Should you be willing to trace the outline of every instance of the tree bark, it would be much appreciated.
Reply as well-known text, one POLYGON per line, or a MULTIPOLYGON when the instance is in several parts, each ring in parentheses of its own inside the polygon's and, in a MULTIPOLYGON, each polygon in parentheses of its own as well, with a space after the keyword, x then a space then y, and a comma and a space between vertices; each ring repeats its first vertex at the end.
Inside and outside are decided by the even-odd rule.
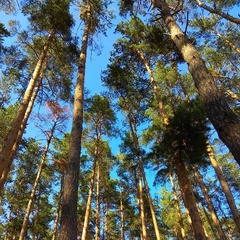
POLYGON ((235 115, 228 105, 225 99, 221 94, 218 88, 214 79, 209 71, 206 66, 205 63, 198 53, 196 49, 177 24, 173 17, 167 4, 164 0, 151 0, 154 7, 160 10, 161 16, 164 21, 172 39, 182 54, 184 59, 188 65, 189 71, 193 78, 194 82, 203 101, 204 102, 206 111, 209 119, 218 133, 220 139, 224 142, 231 152, 236 160, 240 164, 240 120, 237 115, 235 115))
POLYGON ((57 239, 58 225, 60 217, 60 213, 62 201, 63 190, 64 174, 65 174, 63 171, 61 178, 60 187, 60 191, 58 195, 58 200, 57 207, 56 216, 55 218, 53 231, 52 240, 56 240, 57 239))
POLYGON ((187 240, 185 231, 184 227, 183 218, 180 208, 180 206, 178 196, 175 188, 173 179, 172 174, 171 172, 169 175, 169 176, 171 184, 174 197, 179 218, 179 227, 180 225, 182 239, 186 240, 186 238, 187 240))
POLYGON ((38 92, 42 82, 43 76, 47 65, 46 63, 45 68, 42 72, 40 78, 37 83, 35 88, 34 89, 30 100, 28 105, 23 119, 14 144, 9 158, 9 162, 7 166, 4 170, 0 179, 0 193, 2 192, 5 183, 9 172, 14 158, 17 151, 19 145, 22 139, 23 134, 27 124, 27 122, 31 113, 38 92))
POLYGON ((125 240, 125 234, 124 219, 125 221, 124 214, 124 210, 123 199, 122 192, 122 188, 120 185, 120 210, 121 226, 121 231, 120 240, 125 240))
POLYGON ((95 230, 96 228, 95 235, 95 240, 100 240, 100 167, 98 162, 97 166, 97 170, 96 185, 96 225, 95 230))
POLYGON ((62 205, 62 211, 60 227, 60 240, 76 240, 78 235, 77 224, 77 212, 78 190, 78 185, 80 165, 81 141, 82 135, 83 113, 84 86, 87 51, 88 42, 90 27, 90 23, 91 11, 90 6, 88 3, 86 14, 87 14, 82 41, 82 45, 79 59, 77 79, 75 90, 74 99, 74 106, 72 124, 71 134, 70 138, 69 157, 67 165, 66 173, 64 181, 64 189, 62 205))
POLYGON ((147 71, 151 81, 154 92, 155 95, 158 103, 159 111, 160 114, 163 120, 163 123, 166 125, 168 125, 169 121, 165 110, 164 105, 159 92, 159 87, 158 89, 157 83, 149 65, 148 61, 145 58, 143 54, 139 49, 135 49, 135 50, 143 63, 147 71))
MULTIPOLYGON (((86 240, 87 238, 87 232, 89 224, 90 215, 91 211, 91 203, 93 195, 94 182, 96 173, 96 168, 97 158, 95 154, 93 166, 92 169, 92 174, 91 178, 89 191, 88 196, 86 208, 84 220, 84 223, 82 233, 81 240, 86 240)), ((96 145, 95 152, 96 153, 98 151, 96 145)))
POLYGON ((194 173, 195 176, 200 187, 207 204, 209 210, 213 221, 217 229, 220 239, 226 240, 225 234, 224 233, 220 222, 215 210, 214 206, 210 197, 208 193, 208 191, 206 187, 205 183, 204 183, 201 175, 195 166, 192 166, 194 173))
MULTIPOLYGON (((49 48, 55 34, 55 30, 52 30, 49 35, 47 39, 46 43, 42 51, 37 63, 34 71, 24 95, 20 106, 17 112, 17 114, 13 123, 11 129, 6 138, 3 144, 0 154, 0 176, 2 176, 2 174, 5 168, 7 168, 10 163, 11 165, 11 156, 13 149, 14 145, 16 144, 15 148, 18 148, 18 144, 16 142, 17 137, 18 133, 21 129, 21 126, 30 100, 35 86, 44 62, 49 48)), ((18 139, 18 143, 20 139, 18 139)))
POLYGON ((224 174, 219 165, 217 161, 214 153, 212 148, 208 142, 207 145, 207 150, 209 158, 213 167, 215 171, 222 188, 223 191, 225 195, 230 209, 233 216, 234 221, 237 227, 239 234, 240 232, 240 214, 238 208, 237 208, 231 191, 225 178, 224 174))
POLYGON ((201 201, 201 205, 205 215, 207 219, 207 221, 215 238, 216 239, 218 239, 218 235, 213 226, 213 221, 211 220, 205 207, 203 204, 203 201, 201 201))
POLYGON ((57 125, 57 121, 55 121, 49 133, 46 146, 43 154, 42 159, 40 163, 37 175, 31 191, 30 198, 27 207, 26 212, 24 217, 22 226, 19 237, 19 240, 24 240, 27 229, 28 222, 30 213, 31 213, 32 208, 34 201, 35 193, 40 179, 44 164, 46 160, 50 144, 53 137, 54 131, 57 125))
POLYGON ((176 169, 176 174, 178 178, 178 181, 182 195, 184 202, 186 208, 188 209, 190 217, 191 217, 192 225, 195 237, 196 240, 206 240, 207 238, 204 232, 204 230, 202 220, 199 213, 196 200, 193 191, 190 179, 189 179, 187 171, 184 163, 181 157, 180 153, 176 153, 174 157, 175 157, 174 161, 176 169))

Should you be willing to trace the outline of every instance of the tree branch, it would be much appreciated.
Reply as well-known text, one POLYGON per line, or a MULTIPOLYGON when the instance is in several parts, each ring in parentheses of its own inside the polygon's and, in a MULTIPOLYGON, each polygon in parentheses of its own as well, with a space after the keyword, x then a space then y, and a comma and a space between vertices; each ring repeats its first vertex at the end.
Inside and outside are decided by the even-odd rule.
POLYGON ((226 19, 230 21, 231 22, 238 24, 240 24, 240 19, 238 18, 236 18, 228 14, 224 13, 220 11, 215 8, 208 7, 207 5, 203 4, 200 0, 196 0, 196 3, 202 8, 210 12, 211 13, 217 14, 217 15, 221 16, 221 17, 226 19))

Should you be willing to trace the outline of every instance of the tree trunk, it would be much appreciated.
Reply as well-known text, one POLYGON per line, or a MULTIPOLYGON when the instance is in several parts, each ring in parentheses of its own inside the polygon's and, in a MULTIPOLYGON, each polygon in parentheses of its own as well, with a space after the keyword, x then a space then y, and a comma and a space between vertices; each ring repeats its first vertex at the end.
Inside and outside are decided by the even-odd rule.
POLYGON ((121 226, 121 233, 120 240, 125 240, 125 231, 124 222, 125 218, 124 217, 124 210, 123 199, 122 192, 122 188, 120 185, 120 210, 121 226))
MULTIPOLYGON (((89 191, 88 196, 86 208, 84 222, 82 233, 81 240, 86 240, 87 238, 87 232, 89 224, 90 215, 91 211, 91 203, 93 195, 94 182, 96 173, 96 168, 97 158, 95 154, 94 158, 94 161, 92 169, 92 173, 91 178, 89 191)), ((95 152, 98 151, 96 145, 95 152)))
POLYGON ((95 240, 100 240, 100 167, 98 162, 97 166, 97 170, 96 185, 96 227, 95 236, 95 240))
POLYGON ((62 210, 60 228, 60 240, 76 240, 78 235, 77 224, 77 212, 78 190, 78 184, 80 164, 81 142, 82 134, 83 112, 84 86, 85 72, 88 42, 90 27, 89 23, 91 15, 90 9, 90 5, 88 5, 86 15, 87 13, 87 18, 84 30, 82 41, 82 46, 79 59, 77 80, 75 89, 74 100, 74 105, 72 125, 70 140, 69 155, 64 183, 64 188, 62 206, 62 210))
POLYGON ((182 195, 184 202, 186 208, 188 209, 190 217, 191 217, 192 225, 195 237, 196 240, 203 240, 207 239, 206 234, 205 236, 202 220, 199 213, 195 197, 193 191, 190 179, 189 179, 187 171, 184 163, 179 153, 177 153, 176 152, 174 161, 175 159, 176 174, 178 178, 178 181, 182 195))
POLYGON ((171 172, 169 175, 169 176, 171 184, 174 197, 179 218, 179 224, 181 231, 181 235, 182 239, 186 240, 186 238, 187 240, 185 231, 184 227, 183 218, 180 208, 180 206, 178 196, 175 188, 173 179, 172 174, 171 172))
POLYGON ((148 239, 147 237, 147 233, 145 217, 144 203, 143 196, 143 187, 142 178, 140 174, 140 170, 138 170, 138 184, 139 190, 138 188, 139 194, 139 207, 140 213, 141 229, 142 231, 141 232, 142 240, 146 240, 148 239))
POLYGON ((139 49, 135 49, 135 50, 142 61, 147 71, 151 81, 154 92, 155 95, 158 103, 159 111, 160 114, 163 120, 163 123, 166 125, 168 125, 169 121, 165 110, 164 105, 161 98, 157 84, 157 83, 149 65, 148 61, 145 58, 143 54, 139 49))
POLYGON ((185 35, 177 24, 173 17, 167 4, 164 0, 151 0, 153 6, 161 11, 161 16, 164 21, 173 41, 176 45, 182 54, 184 59, 188 65, 189 71, 193 78, 195 84, 202 99, 204 103, 207 114, 211 122, 218 133, 220 139, 224 142, 231 152, 238 163, 240 164, 240 120, 237 115, 235 115, 228 105, 225 99, 221 94, 218 88, 214 79, 209 71, 206 66, 203 60, 198 53, 196 49, 185 35))
POLYGON ((29 102, 32 96, 32 93, 36 84, 36 82, 38 78, 47 54, 49 48, 54 36, 56 30, 52 30, 49 35, 39 58, 36 66, 27 88, 24 95, 20 106, 17 112, 17 114, 13 123, 11 129, 6 138, 2 146, 2 148, 0 154, 0 176, 2 176, 2 174, 5 168, 7 168, 10 163, 11 165, 11 157, 14 145, 15 145, 16 150, 18 148, 18 144, 20 141, 17 136, 19 131, 21 130, 21 126, 27 110, 29 102), (16 139, 18 139, 18 142, 16 142, 16 139))
POLYGON ((27 229, 28 222, 30 213, 31 213, 32 208, 34 201, 35 193, 40 179, 44 164, 46 160, 49 148, 54 132, 55 129, 57 125, 57 122, 54 122, 54 126, 53 124, 51 131, 49 133, 46 146, 45 147, 44 153, 42 157, 42 159, 40 163, 37 175, 31 191, 30 198, 27 207, 26 212, 24 217, 22 226, 21 231, 19 236, 19 240, 24 240, 27 229))
POLYGON ((28 105, 23 119, 14 144, 9 158, 9 162, 5 169, 4 170, 0 179, 0 194, 3 189, 9 172, 14 158, 20 142, 21 142, 22 138, 24 132, 30 115, 38 92, 42 82, 43 76, 45 72, 47 65, 48 64, 45 64, 45 68, 42 72, 40 78, 37 83, 35 88, 34 89, 30 100, 28 105))
POLYGON ((207 150, 209 158, 213 167, 215 171, 219 181, 222 187, 222 189, 225 195, 229 206, 234 220, 236 225, 239 232, 240 234, 240 214, 237 208, 231 191, 226 180, 222 171, 218 164, 217 159, 216 161, 215 155, 212 148, 208 142, 207 145, 207 150))
POLYGON ((58 200, 57 207, 56 216, 55 218, 53 231, 52 240, 56 240, 57 238, 58 226, 60 215, 61 206, 62 200, 63 190, 64 174, 65 173, 62 173, 60 187, 60 191, 58 195, 58 200))
POLYGON ((138 166, 137 170, 138 176, 138 180, 139 186, 138 184, 139 190, 139 201, 140 217, 142 229, 142 238, 143 240, 147 240, 148 239, 147 235, 147 231, 145 217, 144 203, 143 196, 143 180, 142 182, 143 177, 143 173, 141 167, 141 158, 139 154, 140 152, 136 131, 136 127, 135 123, 131 118, 129 113, 128 115, 128 119, 132 135, 134 143, 136 150, 138 153, 137 159, 138 161, 138 166))
POLYGON ((200 187, 207 204, 209 210, 213 221, 217 229, 220 239, 226 240, 225 234, 224 233, 220 222, 215 210, 214 206, 208 193, 208 191, 203 180, 201 175, 195 166, 192 166, 192 168, 194 172, 195 176, 200 187))
MULTIPOLYGON (((156 216, 155 211, 150 194, 149 188, 148 185, 146 178, 145 172, 143 167, 142 160, 141 156, 139 154, 138 159, 138 167, 140 171, 139 172, 139 177, 141 176, 143 180, 145 188, 151 214, 153 222, 155 232, 156 236, 156 239, 159 240, 161 239, 160 231, 159 230, 156 216)), ((136 125, 132 123, 131 126, 131 130, 133 137, 135 147, 138 153, 139 151, 140 153, 140 148, 138 139, 137 134, 136 125)), ((162 106, 163 108, 163 105, 162 106)))
POLYGON ((218 239, 218 235, 213 226, 213 222, 210 218, 206 209, 204 206, 202 201, 201 200, 201 205, 205 215, 207 219, 207 221, 215 238, 216 239, 218 239))

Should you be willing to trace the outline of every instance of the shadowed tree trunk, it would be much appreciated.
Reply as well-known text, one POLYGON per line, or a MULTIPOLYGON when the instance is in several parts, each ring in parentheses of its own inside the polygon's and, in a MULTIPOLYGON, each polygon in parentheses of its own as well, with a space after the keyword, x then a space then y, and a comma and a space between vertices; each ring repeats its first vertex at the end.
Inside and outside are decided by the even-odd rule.
POLYGON ((195 197, 193 191, 190 179, 189 179, 187 171, 184 163, 179 152, 176 152, 174 158, 174 164, 176 168, 176 174, 178 178, 178 181, 182 195, 184 202, 185 205, 188 210, 190 215, 193 228, 195 237, 196 240, 203 240, 207 239, 206 235, 205 234, 202 221, 197 205, 195 197))
POLYGON ((90 29, 90 22, 91 14, 90 3, 86 8, 86 19, 82 40, 82 45, 79 59, 77 79, 76 86, 75 85, 74 104, 72 126, 70 138, 69 157, 67 164, 66 174, 64 181, 64 188, 62 204, 62 211, 60 225, 60 240, 76 240, 78 235, 77 224, 77 212, 78 190, 78 184, 80 165, 81 141, 82 135, 83 113, 84 86, 85 75, 85 71, 87 52, 88 41, 90 29))

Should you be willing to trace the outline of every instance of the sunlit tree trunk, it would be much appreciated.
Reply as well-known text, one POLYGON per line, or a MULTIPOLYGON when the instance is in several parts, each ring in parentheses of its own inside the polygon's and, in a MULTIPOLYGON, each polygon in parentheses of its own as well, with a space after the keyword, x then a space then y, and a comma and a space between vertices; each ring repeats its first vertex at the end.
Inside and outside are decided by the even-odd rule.
POLYGON ((195 237, 195 239, 199 240, 203 240, 207 239, 206 235, 205 234, 202 221, 197 205, 196 199, 195 199, 190 179, 189 179, 187 171, 184 162, 181 157, 180 153, 176 152, 174 158, 174 162, 176 169, 176 174, 178 178, 178 181, 182 195, 185 206, 188 210, 190 215, 193 229, 195 237))
POLYGON ((124 216, 124 212, 123 197, 122 188, 120 185, 120 210, 121 226, 121 235, 120 240, 125 240, 125 230, 124 223, 125 219, 124 216))
MULTIPOLYGON (((154 207, 152 201, 149 190, 148 184, 146 178, 145 172, 143 166, 142 160, 140 155, 138 155, 138 170, 139 182, 139 186, 140 186, 142 187, 142 178, 144 183, 144 184, 148 201, 150 209, 154 227, 155 232, 156 236, 156 239, 159 240, 161 239, 161 237, 158 225, 154 207)), ((138 153, 139 151, 140 153, 140 148, 138 139, 137 135, 136 124, 129 116, 128 118, 131 131, 135 147, 138 153)), ((142 207, 141 216, 142 223, 143 229, 143 238, 146 239, 147 239, 146 223, 145 222, 144 210, 143 196, 140 195, 140 198, 142 198, 142 203, 140 200, 140 204, 143 204, 140 208, 141 209, 142 207)), ((164 111, 164 107, 162 103, 162 108, 164 111)), ((139 187, 139 194, 141 190, 142 191, 139 187)))
POLYGON ((97 170, 96 183, 96 225, 95 229, 96 227, 95 234, 95 240, 100 240, 100 167, 98 162, 97 167, 97 168, 96 172, 97 170))
POLYGON ((64 183, 64 188, 62 206, 62 211, 60 225, 60 240, 76 240, 78 235, 77 224, 77 212, 78 190, 78 184, 80 164, 81 142, 82 134, 83 112, 84 87, 85 71, 87 52, 88 41, 90 28, 91 11, 89 2, 87 7, 86 5, 86 15, 87 19, 85 23, 84 31, 82 41, 82 45, 79 59, 77 79, 76 86, 75 85, 74 104, 72 126, 70 139, 69 156, 64 183))
POLYGON ((27 207, 26 212, 24 217, 22 226, 21 231, 19 236, 19 240, 24 240, 25 234, 27 230, 28 220, 29 220, 29 216, 31 212, 34 201, 35 193, 40 179, 44 164, 46 160, 49 149, 50 144, 54 133, 54 131, 57 125, 57 121, 55 121, 48 135, 47 143, 45 147, 44 154, 43 153, 42 159, 40 163, 36 178, 32 188, 29 201, 27 207))
POLYGON ((98 147, 96 144, 95 148, 94 159, 94 163, 93 163, 91 179, 90 184, 88 196, 86 207, 85 215, 84 220, 83 230, 82 233, 81 240, 86 240, 87 238, 87 232, 89 224, 90 215, 91 211, 91 205, 93 194, 94 183, 95 179, 96 171, 97 157, 98 147))
POLYGON ((33 91, 31 98, 28 105, 23 119, 22 118, 22 123, 17 135, 16 139, 14 144, 9 158, 9 162, 5 169, 4 170, 0 179, 0 194, 3 189, 9 172, 11 168, 11 165, 15 156, 18 146, 22 139, 23 134, 27 124, 28 119, 32 111, 37 94, 41 85, 42 81, 47 65, 46 63, 45 66, 37 82, 36 86, 33 91))
POLYGON ((237 115, 235 115, 228 105, 225 99, 219 90, 213 77, 207 68, 203 60, 198 53, 196 49, 185 35, 177 24, 172 15, 166 1, 162 0, 151 0, 154 7, 160 10, 161 16, 164 21, 172 39, 182 54, 184 59, 188 65, 189 71, 193 78, 194 82, 203 101, 205 105, 205 107, 208 117, 215 128, 218 134, 220 139, 225 143, 239 164, 240 164, 240 120, 237 115))
POLYGON ((207 204, 209 210, 213 221, 218 231, 218 232, 220 239, 226 240, 225 234, 224 233, 220 222, 215 210, 214 206, 208 193, 208 191, 203 180, 201 175, 195 166, 192 166, 192 168, 194 171, 195 176, 200 187, 207 204))
POLYGON ((213 167, 215 171, 222 188, 223 191, 225 195, 230 209, 233 216, 233 218, 239 232, 240 232, 240 214, 237 208, 231 191, 225 178, 224 174, 219 165, 217 161, 214 153, 212 148, 208 142, 207 145, 207 150, 209 158, 213 167))
POLYGON ((2 143, 2 148, 0 154, 0 175, 1 177, 3 172, 10 164, 11 166, 11 158, 13 151, 13 147, 17 149, 19 143, 21 139, 19 139, 18 134, 21 129, 24 117, 26 116, 26 112, 30 101, 32 96, 32 94, 36 85, 36 82, 39 76, 49 48, 54 36, 55 32, 56 31, 52 30, 49 35, 37 63, 31 79, 30 80, 28 86, 26 90, 14 121, 10 131, 6 137, 6 138, 3 144, 2 143), (18 140, 18 142, 15 141, 18 140))
POLYGON ((181 236, 183 240, 187 239, 186 236, 185 230, 184 228, 183 217, 181 211, 178 197, 175 187, 172 175, 172 173, 170 173, 169 176, 171 184, 174 197, 179 218, 179 224, 181 231, 181 236))
POLYGON ((138 169, 138 184, 139 200, 138 198, 139 206, 140 214, 141 230, 141 236, 142 240, 147 240, 147 232, 145 218, 144 202, 143 197, 143 185, 142 178, 140 174, 141 174, 139 168, 138 169))
POLYGON ((214 227, 213 226, 213 222, 210 218, 208 213, 204 205, 203 206, 203 202, 201 200, 201 205, 206 218, 207 218, 207 221, 210 227, 215 238, 216 239, 218 239, 218 235, 217 232, 216 232, 214 227))

